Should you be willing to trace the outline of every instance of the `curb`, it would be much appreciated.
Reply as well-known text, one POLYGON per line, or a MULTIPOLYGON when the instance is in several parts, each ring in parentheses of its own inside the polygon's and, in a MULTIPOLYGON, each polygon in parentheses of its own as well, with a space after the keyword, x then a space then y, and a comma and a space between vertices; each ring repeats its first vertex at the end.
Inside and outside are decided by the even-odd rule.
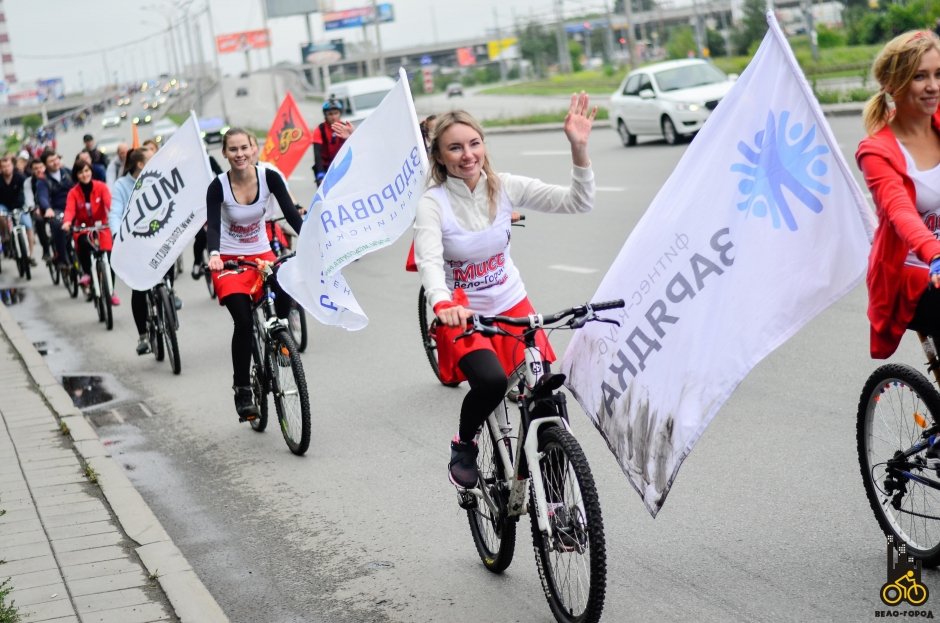
POLYGON ((181 623, 229 623, 228 618, 164 529, 155 515, 102 443, 95 431, 76 407, 10 313, 4 306, 0 304, 0 326, 21 358, 44 399, 61 422, 67 426, 74 448, 83 462, 97 472, 99 487, 125 533, 139 546, 134 549, 148 572, 155 576, 181 623))

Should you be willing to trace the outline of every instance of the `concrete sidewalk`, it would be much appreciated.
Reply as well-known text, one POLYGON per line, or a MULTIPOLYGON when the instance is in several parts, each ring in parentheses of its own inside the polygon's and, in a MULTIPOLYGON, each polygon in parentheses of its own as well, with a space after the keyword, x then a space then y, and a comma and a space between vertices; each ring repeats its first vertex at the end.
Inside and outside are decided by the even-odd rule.
POLYGON ((0 306, 0 502, 0 582, 9 578, 12 590, 6 601, 13 601, 24 622, 143 623, 152 621, 219 622, 229 621, 80 412, 76 408, 10 314, 0 306))

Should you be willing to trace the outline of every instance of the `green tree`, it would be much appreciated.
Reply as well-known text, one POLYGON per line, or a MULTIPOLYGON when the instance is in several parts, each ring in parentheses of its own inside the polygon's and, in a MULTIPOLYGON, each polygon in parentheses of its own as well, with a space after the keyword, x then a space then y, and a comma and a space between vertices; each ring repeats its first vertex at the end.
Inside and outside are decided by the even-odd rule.
POLYGON ((724 37, 720 32, 709 29, 706 32, 706 44, 709 50, 709 57, 725 56, 727 54, 727 50, 724 37))
POLYGON ((686 58, 691 55, 693 56, 697 55, 697 48, 694 33, 691 26, 686 25, 674 28, 669 32, 669 36, 665 46, 669 59, 675 59, 686 58))
POLYGON ((22 117, 21 124, 23 126, 25 134, 30 135, 42 125, 42 117, 38 114, 29 114, 22 117))
POLYGON ((738 54, 746 54, 754 43, 762 40, 767 30, 767 23, 765 15, 766 7, 766 0, 744 0, 743 9, 743 18, 739 26, 732 35, 733 46, 738 54))
POLYGON ((521 56, 530 61, 537 76, 545 77, 548 65, 558 62, 558 51, 556 39, 553 32, 548 32, 541 24, 530 22, 518 31, 519 49, 521 56))

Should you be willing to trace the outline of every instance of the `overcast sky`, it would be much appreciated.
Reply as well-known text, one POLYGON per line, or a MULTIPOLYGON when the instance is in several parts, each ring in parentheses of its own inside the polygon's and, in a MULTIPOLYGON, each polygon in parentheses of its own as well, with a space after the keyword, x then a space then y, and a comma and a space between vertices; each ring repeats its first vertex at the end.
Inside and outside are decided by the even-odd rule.
MULTIPOLYGON (((1 0, 5 12, 18 83, 16 90, 30 88, 37 79, 63 77, 68 91, 99 86, 105 82, 106 70, 121 81, 157 74, 171 67, 166 34, 167 19, 180 14, 173 4, 186 4, 186 0, 1 0), (105 53, 100 50, 131 43, 105 53)), ((553 0, 391 0, 396 20, 381 27, 382 48, 394 49, 438 41, 445 42, 483 35, 493 30, 497 22, 501 28, 510 28, 515 18, 525 23, 532 16, 542 18, 553 14, 553 0)), ((261 0, 211 0, 216 35, 262 28, 261 0)), ((307 41, 307 19, 299 17, 270 19, 274 60, 300 61, 299 45, 307 41)), ((362 28, 324 31, 322 16, 316 13, 312 19, 314 43, 340 37, 351 43, 362 42, 362 28)), ((235 53, 219 57, 224 73, 238 73, 245 68, 244 55, 235 53)), ((566 13, 604 6, 604 0, 564 0, 566 13)), ((208 23, 203 16, 199 21, 206 60, 212 62, 208 23)), ((370 5, 370 0, 333 0, 333 10, 341 10, 370 5)), ((202 11, 208 0, 190 0, 190 13, 202 11)), ((267 64, 266 54, 253 53, 253 68, 267 64)))

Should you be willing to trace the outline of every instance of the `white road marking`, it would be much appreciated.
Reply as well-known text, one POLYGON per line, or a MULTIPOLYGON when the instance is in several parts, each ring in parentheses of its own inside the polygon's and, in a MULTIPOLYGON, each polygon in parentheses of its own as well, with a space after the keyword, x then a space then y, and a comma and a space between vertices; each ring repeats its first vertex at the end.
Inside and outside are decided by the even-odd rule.
POLYGON ((144 415, 148 417, 153 417, 153 413, 152 412, 144 403, 140 402, 139 401, 139 406, 144 415))
POLYGON ((599 271, 596 269, 583 267, 555 264, 557 265, 550 265, 548 268, 561 271, 574 273, 581 274, 591 274, 599 271))
POLYGON ((557 156, 570 155, 570 150, 533 150, 531 151, 522 151, 520 155, 527 156, 557 156))
POLYGON ((597 186, 595 190, 598 192, 623 192, 627 190, 626 187, 610 186, 597 186))

